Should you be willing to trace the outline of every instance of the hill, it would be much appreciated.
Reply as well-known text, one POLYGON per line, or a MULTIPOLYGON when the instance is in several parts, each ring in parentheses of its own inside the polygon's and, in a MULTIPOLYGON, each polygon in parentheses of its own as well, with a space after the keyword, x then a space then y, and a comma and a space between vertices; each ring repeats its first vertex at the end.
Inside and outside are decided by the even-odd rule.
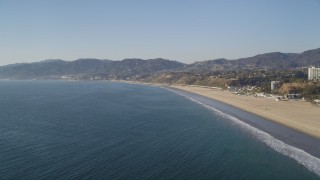
POLYGON ((157 72, 165 70, 169 70, 176 69, 184 67, 184 64, 176 61, 172 61, 163 59, 152 59, 148 60, 136 59, 127 59, 120 61, 103 60, 95 59, 80 59, 73 61, 64 61, 59 59, 57 60, 47 60, 39 62, 31 63, 24 63, 8 65, 0 67, 0 79, 53 79, 60 78, 63 76, 73 76, 77 75, 81 76, 90 75, 99 75, 116 77, 123 78, 136 75, 140 75, 157 72))
POLYGON ((94 59, 80 59, 73 61, 64 61, 59 59, 53 60, 48 60, 32 63, 24 63, 0 66, 0 79, 58 79, 64 76, 77 76, 86 77, 82 79, 90 78, 96 75, 103 76, 104 78, 123 79, 134 77, 142 77, 157 73, 157 72, 166 71, 178 70, 186 72, 191 72, 204 73, 218 71, 260 69, 293 69, 301 67, 316 66, 320 66, 320 48, 299 53, 286 53, 276 52, 256 55, 256 56, 232 60, 220 59, 197 62, 187 65, 180 62, 162 59, 162 58, 145 60, 139 59, 125 59, 121 61, 117 61, 94 59))
POLYGON ((311 50, 298 54, 299 53, 286 53, 276 52, 256 55, 256 56, 244 58, 233 60, 220 59, 198 62, 188 65, 187 70, 196 71, 203 71, 228 70, 251 69, 290 69, 299 67, 316 66, 320 66, 320 48, 311 50))

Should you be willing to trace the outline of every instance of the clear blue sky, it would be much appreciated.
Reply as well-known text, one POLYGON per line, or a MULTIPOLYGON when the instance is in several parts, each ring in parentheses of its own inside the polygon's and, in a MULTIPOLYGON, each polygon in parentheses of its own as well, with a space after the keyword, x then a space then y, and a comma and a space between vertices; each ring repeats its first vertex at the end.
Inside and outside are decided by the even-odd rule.
POLYGON ((320 0, 0 0, 0 65, 22 62, 31 62, 49 59, 57 59, 72 60, 89 57, 116 60, 121 60, 125 58, 140 58, 147 59, 160 57, 189 63, 197 61, 220 58, 232 59, 251 56, 261 53, 278 51, 283 52, 299 52, 320 47, 320 0))

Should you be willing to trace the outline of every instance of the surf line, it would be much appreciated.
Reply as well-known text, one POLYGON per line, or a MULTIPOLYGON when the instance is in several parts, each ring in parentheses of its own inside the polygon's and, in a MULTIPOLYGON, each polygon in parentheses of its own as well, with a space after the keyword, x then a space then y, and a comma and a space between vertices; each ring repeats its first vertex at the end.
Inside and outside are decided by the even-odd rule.
POLYGON ((246 123, 243 121, 235 117, 225 113, 211 106, 205 104, 175 90, 167 88, 163 88, 183 97, 191 101, 203 106, 208 109, 212 111, 216 114, 224 118, 229 120, 240 127, 242 130, 252 135, 257 139, 261 141, 265 144, 281 154, 289 157, 305 167, 310 171, 315 173, 318 176, 320 176, 320 159, 312 155, 301 149, 295 147, 291 145, 287 144, 282 141, 263 131, 246 123))

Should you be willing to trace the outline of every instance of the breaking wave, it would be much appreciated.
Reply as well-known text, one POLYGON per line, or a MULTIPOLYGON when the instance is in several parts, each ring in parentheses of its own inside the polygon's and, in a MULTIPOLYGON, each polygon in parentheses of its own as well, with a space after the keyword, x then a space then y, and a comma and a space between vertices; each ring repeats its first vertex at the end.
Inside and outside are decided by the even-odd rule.
POLYGON ((293 159, 304 166, 309 170, 313 172, 317 175, 320 176, 320 159, 308 153, 303 150, 287 144, 280 140, 263 131, 248 124, 235 117, 225 113, 213 107, 209 106, 183 94, 177 91, 169 89, 171 91, 190 100, 207 108, 208 109, 212 110, 216 114, 229 120, 238 126, 244 131, 252 135, 273 149, 281 154, 289 157, 293 159))

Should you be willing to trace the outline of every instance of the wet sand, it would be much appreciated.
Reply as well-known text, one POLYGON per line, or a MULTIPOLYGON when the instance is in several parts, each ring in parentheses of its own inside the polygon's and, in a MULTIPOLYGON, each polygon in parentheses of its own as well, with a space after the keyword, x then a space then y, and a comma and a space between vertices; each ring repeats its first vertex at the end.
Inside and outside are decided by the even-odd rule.
POLYGON ((242 96, 236 95, 226 91, 212 89, 200 87, 182 86, 171 85, 170 87, 190 92, 210 98, 233 106, 243 110, 254 114, 260 116, 264 118, 283 125, 293 129, 307 134, 320 139, 320 108, 308 102, 296 101, 275 101, 275 99, 258 97, 248 96, 242 96))

